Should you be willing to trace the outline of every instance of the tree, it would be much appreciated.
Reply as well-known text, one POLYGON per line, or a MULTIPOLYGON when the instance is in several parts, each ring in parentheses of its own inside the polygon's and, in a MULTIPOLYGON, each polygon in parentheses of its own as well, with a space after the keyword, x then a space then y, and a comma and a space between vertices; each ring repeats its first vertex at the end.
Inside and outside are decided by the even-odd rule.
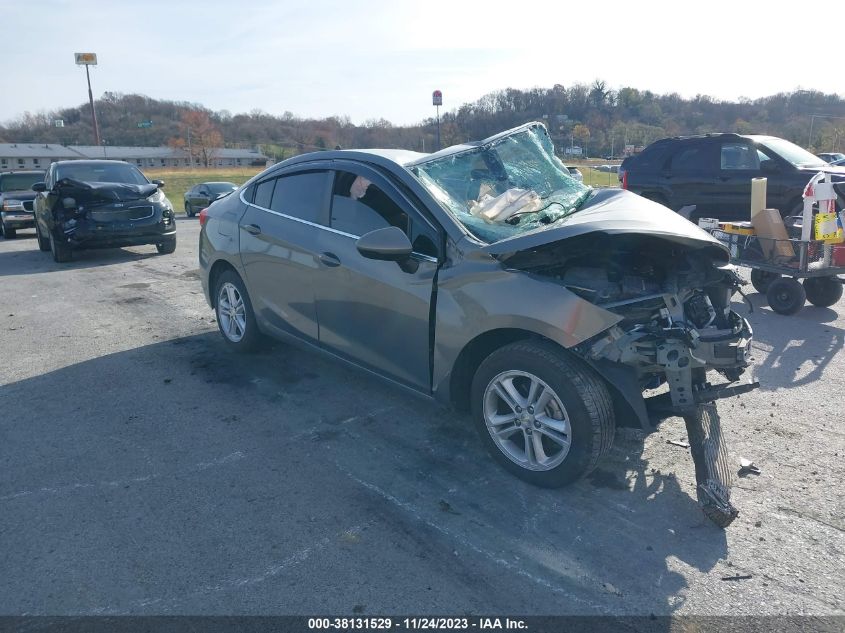
POLYGON ((196 163, 205 167, 210 167, 215 157, 215 150, 223 145, 223 138, 221 133, 211 120, 208 114, 201 110, 190 110, 183 113, 179 124, 180 136, 171 140, 171 146, 179 147, 188 153, 192 164, 196 163))

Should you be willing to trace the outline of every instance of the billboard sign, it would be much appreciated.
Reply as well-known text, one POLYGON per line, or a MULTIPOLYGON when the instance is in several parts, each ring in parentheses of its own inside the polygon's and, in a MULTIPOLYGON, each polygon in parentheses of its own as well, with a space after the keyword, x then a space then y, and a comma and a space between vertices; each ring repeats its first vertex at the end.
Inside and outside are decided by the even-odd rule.
POLYGON ((97 65, 97 57, 96 53, 75 53, 75 59, 77 65, 97 65))

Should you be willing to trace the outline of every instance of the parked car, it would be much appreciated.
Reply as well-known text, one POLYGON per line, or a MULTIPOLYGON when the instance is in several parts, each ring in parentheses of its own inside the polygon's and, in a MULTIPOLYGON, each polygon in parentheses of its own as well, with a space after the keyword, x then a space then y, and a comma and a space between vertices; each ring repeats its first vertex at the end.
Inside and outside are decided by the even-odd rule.
POLYGON ((840 166, 845 166, 845 158, 841 158, 843 159, 836 160, 830 163, 830 165, 839 167, 840 166))
POLYGON ((102 160, 72 160, 51 163, 43 182, 36 183, 32 188, 37 194, 34 205, 36 233, 40 250, 51 251, 55 262, 70 261, 74 249, 99 248, 154 244, 159 253, 173 253, 176 247, 175 217, 172 205, 162 191, 164 184, 161 180, 150 181, 133 165, 122 161, 102 160))
POLYGON ((212 202, 229 194, 237 189, 237 185, 229 182, 204 182, 193 187, 185 193, 184 202, 184 208, 188 217, 194 217, 200 210, 209 206, 212 202))
POLYGON ((845 154, 838 152, 832 152, 830 153, 821 153, 817 154, 817 158, 818 157, 826 162, 831 163, 845 159, 845 154))
POLYGON ((0 172, 0 234, 6 239, 12 239, 16 237, 17 230, 34 227, 33 208, 33 202, 35 195, 31 188, 34 183, 42 181, 45 174, 45 170, 32 170, 30 171, 18 171, 0 172))
MULTIPOLYGON (((677 211, 686 206, 695 205, 695 210, 690 218, 708 217, 726 220, 749 220, 752 177, 767 177, 767 207, 779 209, 783 217, 800 214, 803 207, 802 194, 810 178, 820 171, 830 174, 835 182, 845 182, 845 169, 831 165, 789 141, 769 136, 725 134, 669 138, 654 142, 638 155, 625 159, 619 171, 619 179, 623 187, 677 211)), ((843 186, 839 184, 838 191, 843 196, 843 186)))
POLYGON ((255 350, 265 334, 301 344, 374 373, 428 398, 472 413, 474 424, 490 454, 512 473, 539 486, 561 486, 588 474, 611 447, 617 424, 651 429, 656 418, 671 414, 686 415, 699 481, 699 499, 709 516, 724 526, 736 515, 730 503, 715 399, 750 389, 748 385, 732 385, 747 367, 751 332, 746 321, 729 307, 739 279, 728 265, 728 251, 707 233, 662 206, 620 189, 594 190, 573 179, 556 156, 545 126, 534 122, 477 142, 446 149, 432 155, 399 150, 329 151, 296 156, 263 171, 238 190, 202 212, 199 251, 202 285, 226 345, 236 350, 255 350), (644 389, 669 384, 667 395, 644 399, 644 389), (707 383, 706 370, 721 372, 727 382, 715 387, 707 383))

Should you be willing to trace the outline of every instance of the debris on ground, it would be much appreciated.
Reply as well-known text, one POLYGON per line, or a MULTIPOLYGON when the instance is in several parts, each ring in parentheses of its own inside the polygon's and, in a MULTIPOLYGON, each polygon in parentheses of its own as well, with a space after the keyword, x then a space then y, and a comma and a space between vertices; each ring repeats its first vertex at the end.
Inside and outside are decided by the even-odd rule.
POLYGON ((689 448, 690 446, 691 445, 687 442, 682 440, 666 440, 666 443, 684 448, 689 448))
POLYGON ((752 579, 752 575, 748 574, 744 575, 737 574, 733 576, 725 576, 720 579, 726 581, 735 581, 752 579))
POLYGON ((751 474, 758 475, 762 472, 759 467, 755 465, 752 461, 745 458, 740 458, 740 469, 738 472, 739 475, 751 474))

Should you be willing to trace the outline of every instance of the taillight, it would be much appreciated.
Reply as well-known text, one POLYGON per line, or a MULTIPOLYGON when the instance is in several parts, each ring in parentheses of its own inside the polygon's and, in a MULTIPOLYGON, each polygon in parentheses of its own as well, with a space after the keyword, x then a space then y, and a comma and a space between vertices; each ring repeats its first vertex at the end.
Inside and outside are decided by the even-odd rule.
POLYGON ((628 174, 627 170, 623 171, 622 178, 622 189, 628 189, 628 174))
POLYGON ((200 211, 199 216, 199 221, 201 228, 207 222, 208 218, 208 208, 204 208, 200 211))

